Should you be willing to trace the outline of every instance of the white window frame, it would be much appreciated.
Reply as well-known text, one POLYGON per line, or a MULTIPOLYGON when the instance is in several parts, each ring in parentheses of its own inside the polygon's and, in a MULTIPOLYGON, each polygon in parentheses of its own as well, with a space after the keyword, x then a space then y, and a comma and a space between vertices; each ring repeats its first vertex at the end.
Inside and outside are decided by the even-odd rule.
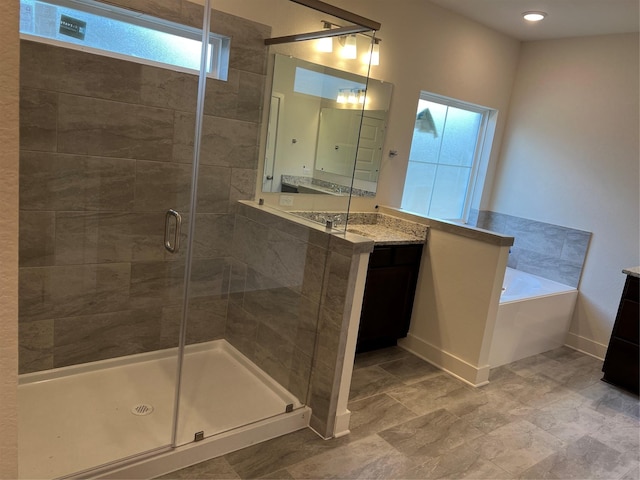
POLYGON ((497 110, 424 91, 421 91, 418 99, 436 103, 447 106, 477 113, 482 115, 478 131, 475 150, 463 205, 461 218, 447 219, 445 220, 458 221, 467 223, 473 205, 479 205, 488 166, 498 112, 497 110))
MULTIPOLYGON (((134 11, 119 7, 91 0, 31 0, 27 3, 40 3, 49 4, 55 7, 63 7, 141 27, 186 38, 200 42, 202 37, 201 30, 134 11)), ((66 41, 57 38, 24 32, 21 28, 20 37, 24 39, 123 60, 132 61, 141 64, 166 68, 185 73, 198 73, 198 69, 190 68, 175 64, 117 52, 109 49, 108 45, 97 47, 80 44, 70 40, 66 41)), ((210 32, 209 41, 207 75, 212 78, 226 81, 228 74, 230 38, 210 32)), ((22 8, 23 0, 19 0, 22 8)))

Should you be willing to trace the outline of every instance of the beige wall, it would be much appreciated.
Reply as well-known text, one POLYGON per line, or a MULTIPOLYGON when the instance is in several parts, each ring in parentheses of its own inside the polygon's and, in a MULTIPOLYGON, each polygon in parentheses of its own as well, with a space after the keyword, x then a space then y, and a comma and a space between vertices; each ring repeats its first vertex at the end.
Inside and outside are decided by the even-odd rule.
POLYGON ((502 284, 508 256, 509 245, 501 246, 443 231, 432 226, 430 230, 427 245, 422 257, 409 334, 406 339, 401 340, 399 344, 449 372, 473 385, 482 385, 488 381, 489 369, 488 360, 502 284))
MULTIPOLYGON (((638 248, 638 34, 631 34, 521 43, 421 0, 403 0, 401 14, 394 3, 384 0, 334 0, 334 4, 381 22, 381 65, 372 69, 371 76, 395 84, 377 196, 374 203, 400 206, 419 90, 425 90, 500 110, 484 195, 479 208, 588 231, 594 233, 587 258, 569 343, 599 356, 604 355, 624 280, 620 269, 640 263, 638 248), (399 156, 390 160, 386 154, 390 148, 399 150, 399 156)), ((318 29, 317 17, 284 0, 256 3, 251 0, 216 0, 217 8, 272 25, 274 36, 318 29)), ((300 44, 292 47, 291 54, 320 62, 300 44)), ((355 199, 353 209, 370 207, 372 202, 355 199)))
POLYGON ((603 357, 608 342, 625 278, 620 269, 640 264, 639 239, 640 224, 639 201, 639 122, 638 33, 524 43, 513 95, 511 110, 489 210, 593 232, 580 287, 580 293, 569 338, 569 344, 603 357))
MULTIPOLYGON (((400 207, 419 93, 424 90, 499 110, 497 129, 487 176, 489 180, 485 190, 487 199, 504 129, 511 91, 515 77, 520 46, 520 42, 422 0, 402 0, 402 10, 398 9, 397 3, 386 0, 335 0, 329 3, 383 23, 378 36, 382 39, 380 66, 372 66, 371 77, 393 83, 393 93, 377 196, 371 200, 355 199, 354 208, 372 207, 375 203, 400 207), (398 150, 399 155, 391 160, 388 156, 389 149, 398 150)), ((277 36, 319 30, 321 25, 319 20, 328 17, 284 0, 257 1, 251 0, 214 0, 217 9, 249 18, 273 26, 273 36, 277 36)), ((356 71, 356 66, 329 62, 325 54, 315 53, 312 42, 290 45, 287 53, 314 62, 356 71)))
POLYGON ((0 311, 0 425, 0 478, 17 478, 17 406, 16 402, 17 386, 17 328, 18 306, 17 287, 18 265, 18 79, 19 75, 18 2, 7 2, 3 7, 3 14, 0 18, 0 108, 2 114, 0 118, 0 170, 0 203, 4 209, 0 222, 0 311))
MULTIPOLYGON (((382 37, 380 66, 372 68, 371 76, 394 83, 394 90, 378 191, 376 202, 387 205, 400 206, 419 94, 423 90, 499 110, 495 139, 487 176, 492 177, 504 128, 512 87, 516 72, 520 43, 483 26, 422 0, 403 0, 401 11, 396 3, 385 0, 341 0, 339 5, 379 21, 383 24, 378 36, 382 37), (388 157, 388 149, 396 149, 400 154, 392 160, 388 157)), ((485 188, 488 193, 491 187, 490 181, 485 188)))

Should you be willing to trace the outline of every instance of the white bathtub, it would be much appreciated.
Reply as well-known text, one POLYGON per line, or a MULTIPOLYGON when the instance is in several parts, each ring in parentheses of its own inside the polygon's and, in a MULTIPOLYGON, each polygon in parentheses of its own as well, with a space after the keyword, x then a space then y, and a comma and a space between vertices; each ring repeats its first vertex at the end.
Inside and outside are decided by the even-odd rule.
POLYGON ((578 292, 576 288, 507 267, 489 357, 489 364, 492 368, 559 347, 564 345, 573 313, 578 292))

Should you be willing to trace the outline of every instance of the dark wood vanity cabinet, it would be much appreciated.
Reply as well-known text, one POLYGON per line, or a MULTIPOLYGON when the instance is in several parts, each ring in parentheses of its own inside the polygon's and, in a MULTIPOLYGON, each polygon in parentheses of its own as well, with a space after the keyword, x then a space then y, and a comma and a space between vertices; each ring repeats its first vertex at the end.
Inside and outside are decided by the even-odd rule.
POLYGON ((411 244, 407 245, 385 245, 375 246, 370 256, 364 294, 361 317, 356 350, 360 352, 396 345, 398 339, 406 336, 409 328, 422 251, 422 244, 411 244))
POLYGON ((639 391, 639 308, 639 278, 628 274, 603 366, 604 375, 603 380, 608 383, 618 386, 638 395, 639 391))

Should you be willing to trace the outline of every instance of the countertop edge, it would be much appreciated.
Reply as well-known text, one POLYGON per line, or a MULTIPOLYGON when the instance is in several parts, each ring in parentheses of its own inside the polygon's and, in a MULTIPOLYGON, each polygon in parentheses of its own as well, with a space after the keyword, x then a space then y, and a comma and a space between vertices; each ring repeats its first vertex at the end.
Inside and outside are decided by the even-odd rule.
POLYGON ((515 240, 514 237, 460 223, 434 219, 429 217, 425 217, 391 207, 380 206, 380 213, 385 213, 426 225, 432 229, 454 234, 497 246, 512 246, 515 240))
POLYGON ((640 266, 636 266, 638 267, 632 267, 624 268, 622 271, 624 274, 638 278, 640 278, 640 266))
POLYGON ((250 200, 238 200, 238 204, 260 211, 267 212, 274 216, 292 223, 305 227, 318 233, 324 234, 329 236, 329 243, 335 248, 342 249, 347 248, 352 249, 352 254, 367 253, 373 251, 374 245, 374 241, 369 238, 342 230, 334 229, 329 229, 319 224, 306 219, 283 210, 278 209, 268 205, 262 205, 250 200))

